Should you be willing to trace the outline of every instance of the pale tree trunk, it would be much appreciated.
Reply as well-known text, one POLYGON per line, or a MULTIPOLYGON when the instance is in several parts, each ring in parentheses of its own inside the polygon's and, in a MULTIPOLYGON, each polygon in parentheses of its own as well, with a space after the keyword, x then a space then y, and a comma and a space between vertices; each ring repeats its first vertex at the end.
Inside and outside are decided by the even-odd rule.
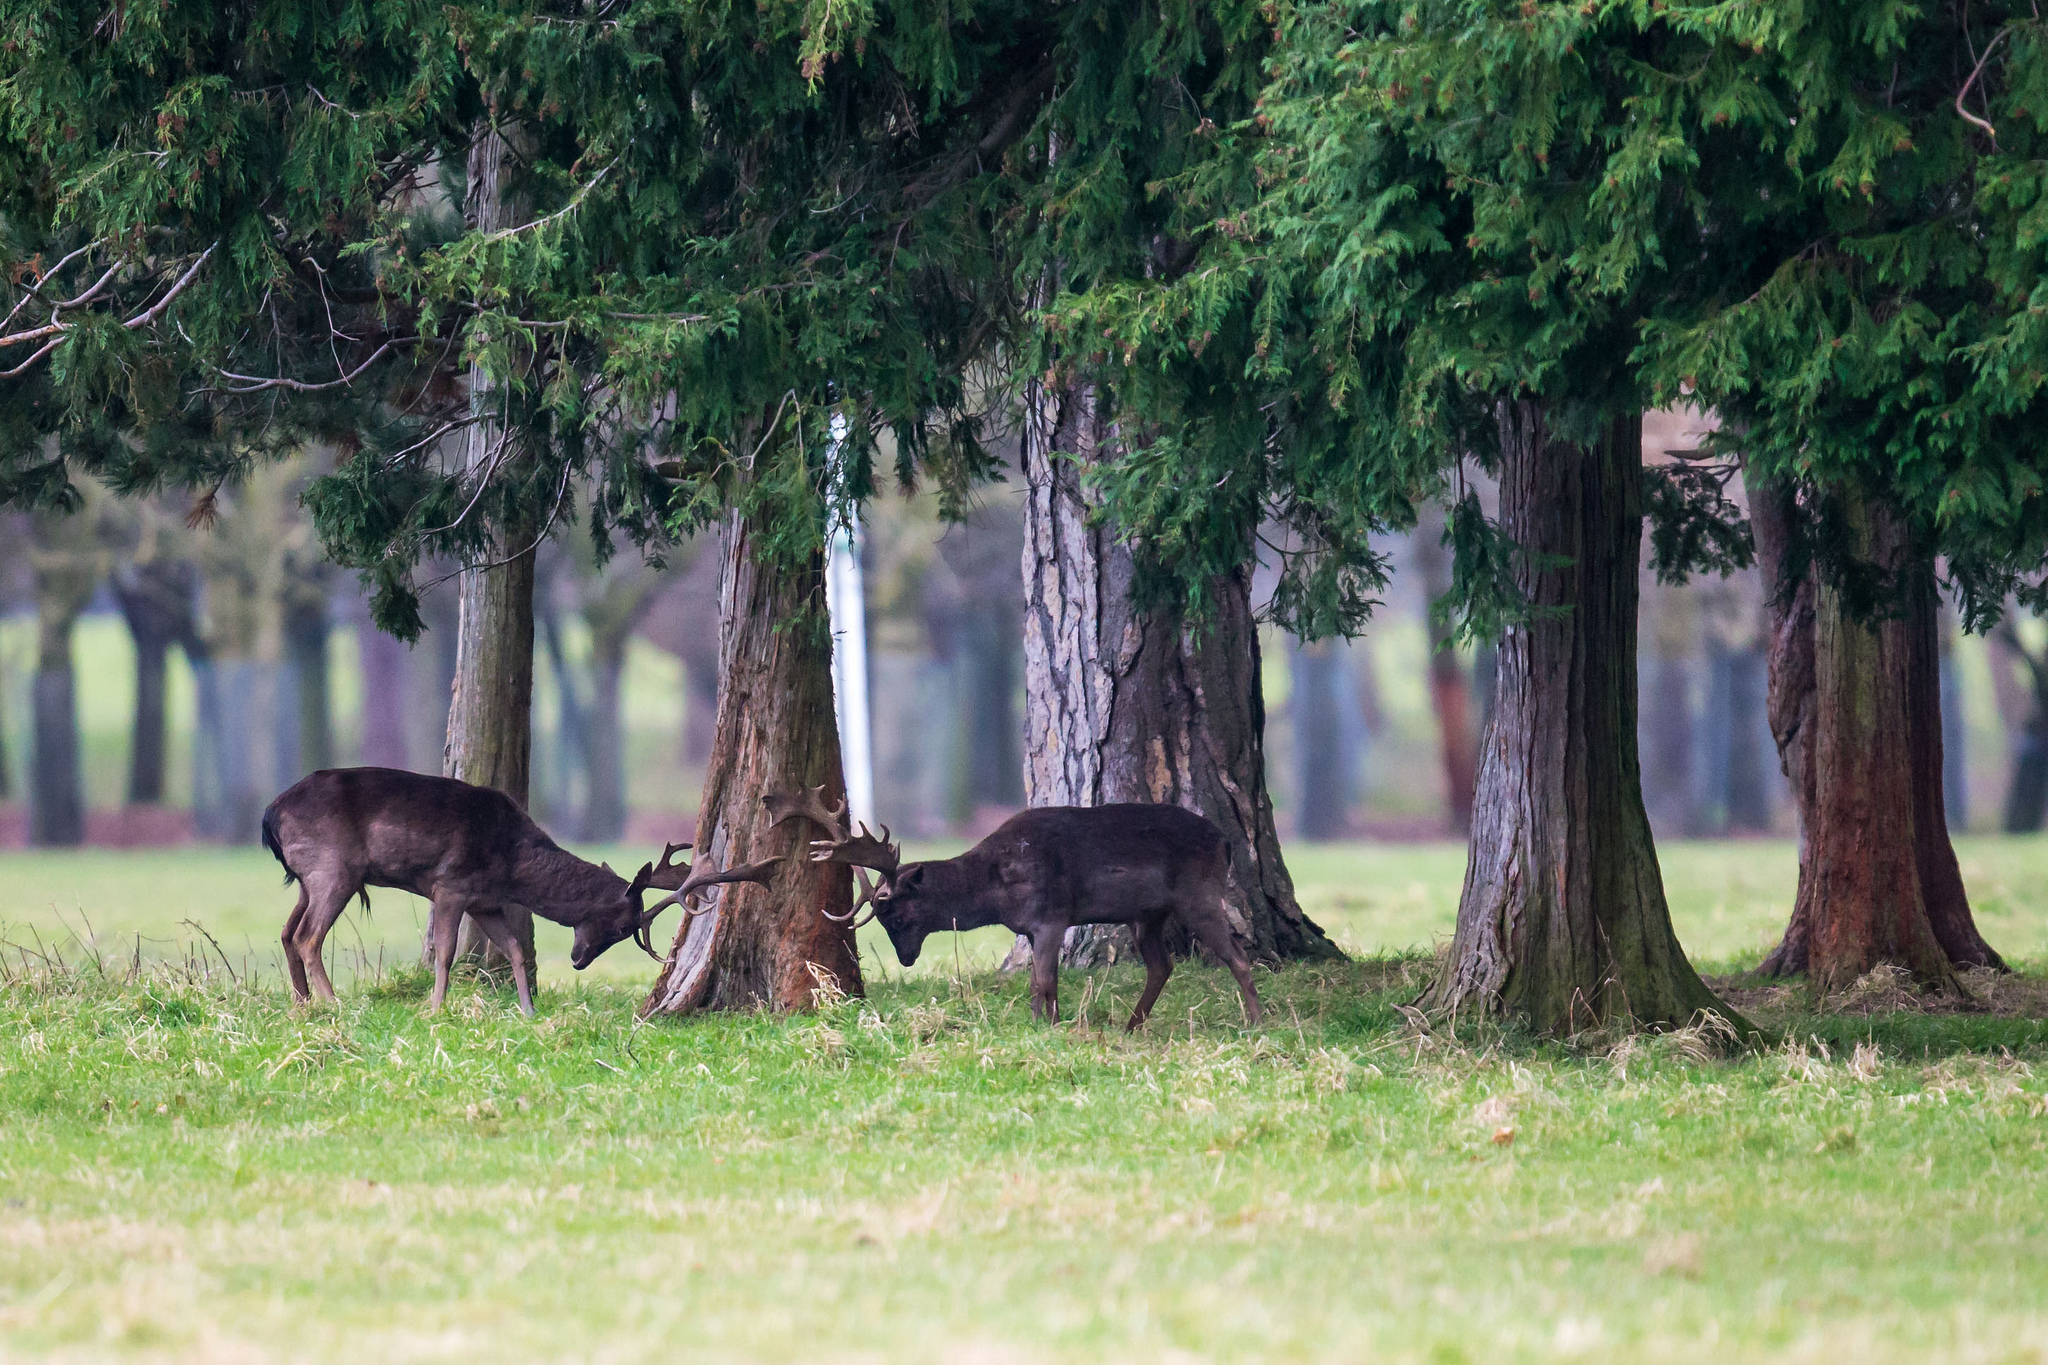
MULTIPOLYGON (((488 551, 490 566, 466 570, 460 577, 456 659, 442 769, 444 775, 505 792, 523 808, 527 804, 530 772, 535 560, 533 541, 539 532, 539 518, 529 515, 503 527, 488 551)), ((514 155, 500 131, 486 130, 469 153, 466 216, 471 230, 496 231, 519 225, 529 216, 526 204, 511 192, 514 155)), ((497 454, 501 443, 523 439, 500 420, 486 419, 467 429, 466 462, 477 472, 497 454)), ((501 958, 474 922, 465 916, 458 953, 493 968, 501 958)), ((531 914, 521 907, 504 906, 502 912, 530 964, 536 962, 531 914)), ((472 368, 469 399, 473 410, 488 414, 500 399, 485 374, 472 368)), ((505 462, 515 466, 523 456, 514 452, 505 462)))
MULTIPOLYGON (((696 856, 722 868, 791 853, 822 833, 799 824, 770 830, 762 797, 823 786, 828 804, 844 802, 845 792, 832 694, 831 647, 822 551, 795 567, 763 561, 751 523, 735 511, 728 520, 721 590, 719 715, 695 834, 696 856)), ((705 1009, 802 1009, 818 1001, 818 992, 864 993, 851 929, 824 912, 845 916, 852 906, 850 869, 790 855, 765 886, 741 882, 724 887, 707 913, 683 919, 642 1014, 673 1014, 705 1009)))
POLYGON ((1722 1005, 1695 973, 1674 935, 1642 796, 1636 744, 1638 563, 1642 518, 1640 417, 1615 421, 1591 448, 1555 438, 1537 401, 1524 400, 1500 405, 1501 519, 1505 532, 1526 552, 1514 570, 1532 618, 1507 630, 1499 646, 1496 712, 1481 757, 1468 868, 1450 956, 1424 1000, 1436 1013, 1515 1017, 1541 1034, 1564 1035, 1614 1022, 1679 1027, 1722 1005))
MULTIPOLYGON (((1210 818, 1223 832, 1230 862, 1230 920, 1248 954, 1263 962, 1338 957, 1340 951, 1301 910, 1280 851, 1265 774, 1263 699, 1248 566, 1211 585, 1215 611, 1201 626, 1138 614, 1130 596, 1133 565, 1129 551, 1107 525, 1090 523, 1091 503, 1082 486, 1081 463, 1102 458, 1107 438, 1093 393, 1084 387, 1037 394, 1022 453, 1027 496, 1024 516, 1025 797, 1031 807, 1136 802, 1180 805, 1210 818)), ((1098 960, 1125 930, 1071 930, 1063 957, 1083 963, 1098 960)), ((1022 939, 1006 966, 1029 960, 1022 939)))

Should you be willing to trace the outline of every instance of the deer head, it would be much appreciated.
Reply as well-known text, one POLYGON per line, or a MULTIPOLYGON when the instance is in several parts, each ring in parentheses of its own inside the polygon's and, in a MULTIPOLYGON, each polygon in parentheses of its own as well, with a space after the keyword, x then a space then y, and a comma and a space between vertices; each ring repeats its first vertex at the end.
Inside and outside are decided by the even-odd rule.
POLYGON ((571 956, 572 967, 580 971, 615 944, 631 937, 654 961, 662 960, 651 944, 651 928, 661 911, 672 904, 682 906, 687 915, 701 914, 713 907, 691 905, 710 886, 746 881, 765 883, 780 860, 760 861, 722 870, 676 861, 675 854, 690 847, 688 843, 668 843, 659 861, 644 864, 627 886, 616 913, 587 920, 577 926, 571 956), (650 889, 669 889, 669 894, 649 908, 642 906, 645 893, 650 889))

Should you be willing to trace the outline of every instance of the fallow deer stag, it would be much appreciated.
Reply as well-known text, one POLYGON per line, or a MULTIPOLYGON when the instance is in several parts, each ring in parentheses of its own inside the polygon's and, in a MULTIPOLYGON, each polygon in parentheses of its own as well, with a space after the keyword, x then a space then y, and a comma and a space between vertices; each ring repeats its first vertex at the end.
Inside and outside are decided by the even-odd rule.
POLYGON ((775 863, 762 862, 716 871, 673 861, 688 844, 668 844, 659 863, 647 862, 631 880, 569 853, 560 847, 504 793, 452 779, 376 767, 313 772, 279 796, 262 816, 262 841, 284 867, 286 884, 301 883, 297 904, 281 936, 295 999, 336 998, 321 957, 324 940, 353 896, 368 904, 368 886, 406 890, 431 901, 428 936, 436 970, 430 1010, 443 1007, 462 915, 470 915, 512 964, 522 1014, 533 1015, 530 965, 503 914, 513 906, 576 930, 570 960, 579 972, 615 944, 631 937, 654 958, 650 929, 662 908, 689 902, 712 884, 765 880, 775 863), (651 907, 641 905, 649 888, 670 893, 651 907))
POLYGON ((1262 1017, 1249 960, 1233 936, 1226 917, 1227 857, 1222 834, 1209 820, 1179 807, 1141 804, 1033 808, 1013 816, 967 853, 953 859, 902 864, 886 825, 878 837, 864 825, 853 835, 845 822, 845 805, 827 806, 821 788, 796 796, 772 794, 763 798, 774 825, 805 818, 828 835, 810 844, 813 861, 850 864, 861 882, 861 893, 848 917, 858 928, 863 907, 885 929, 902 964, 913 965, 929 932, 1000 925, 1029 938, 1034 949, 1031 988, 1034 1015, 1050 1022, 1058 1018, 1057 972, 1065 930, 1076 924, 1128 923, 1147 971, 1146 986, 1126 1027, 1133 1031, 1145 1021, 1172 971, 1162 932, 1168 917, 1177 913, 1193 936, 1229 968, 1240 986, 1248 1019, 1256 1026, 1262 1017))

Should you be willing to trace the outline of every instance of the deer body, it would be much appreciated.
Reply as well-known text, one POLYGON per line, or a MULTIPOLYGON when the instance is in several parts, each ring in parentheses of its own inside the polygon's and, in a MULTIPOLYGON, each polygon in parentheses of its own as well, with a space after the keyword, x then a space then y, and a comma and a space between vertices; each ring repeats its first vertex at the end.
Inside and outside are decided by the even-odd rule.
POLYGON ((531 969, 504 915, 514 906, 576 930, 571 962, 580 971, 615 943, 644 933, 663 903, 643 911, 640 898, 650 885, 676 893, 670 902, 714 881, 754 879, 761 866, 692 877, 688 866, 670 862, 679 845, 671 845, 658 868, 650 862, 632 881, 563 850, 505 793, 452 779, 381 768, 316 771, 281 794, 264 813, 261 838, 301 891, 281 936, 295 998, 336 998, 321 957, 324 940, 351 898, 374 886, 407 890, 431 902, 428 939, 436 970, 430 1009, 444 1004, 461 918, 467 913, 511 962, 523 1014, 532 1015, 531 969))
POLYGON ((768 798, 779 820, 800 815, 820 824, 836 837, 813 842, 813 858, 851 863, 883 874, 869 898, 903 965, 914 965, 930 932, 1001 925, 1028 938, 1033 948, 1032 993, 1034 1015, 1056 1021, 1059 954, 1066 930, 1078 924, 1128 923, 1147 972, 1147 985, 1126 1027, 1136 1029, 1149 1014, 1172 969, 1163 934, 1168 917, 1177 915, 1195 938, 1230 969, 1240 987, 1251 1023, 1262 1016, 1247 957, 1233 935, 1226 916, 1227 858, 1222 833, 1202 816, 1175 806, 1137 804, 1034 808, 1013 816, 974 848, 953 859, 896 865, 894 845, 868 834, 849 839, 816 795, 802 801, 768 798))

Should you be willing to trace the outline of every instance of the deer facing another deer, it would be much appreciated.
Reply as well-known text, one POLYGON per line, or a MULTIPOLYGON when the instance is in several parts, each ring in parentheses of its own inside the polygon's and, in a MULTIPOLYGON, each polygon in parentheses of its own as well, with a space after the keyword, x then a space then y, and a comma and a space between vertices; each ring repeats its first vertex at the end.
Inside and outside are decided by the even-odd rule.
POLYGON ((774 825, 805 818, 829 836, 811 843, 811 859, 852 865, 863 888, 849 919, 869 905, 905 967, 914 964, 929 933, 1001 925, 1030 939, 1033 952, 1031 990, 1034 1015, 1051 1023, 1058 1015, 1057 979, 1060 949, 1067 929, 1078 924, 1128 923, 1147 971, 1146 986, 1126 1026, 1133 1031, 1145 1021, 1172 971, 1163 928, 1176 912, 1193 936, 1230 970, 1240 987, 1248 1020, 1257 1026, 1262 1014, 1247 958, 1226 918, 1227 862, 1223 834, 1206 818, 1176 806, 1133 804, 1028 809, 1013 816, 968 852, 952 859, 901 864, 898 846, 862 827, 854 836, 845 824, 845 805, 827 806, 821 787, 798 797, 776 794, 763 797, 774 825))
POLYGON ((436 973, 430 1009, 443 1006, 461 918, 469 914, 512 964, 521 1012, 532 1016, 531 968, 503 913, 511 906, 575 929, 571 964, 580 971, 615 944, 631 937, 654 957, 649 934, 656 916, 671 903, 684 906, 712 884, 764 880, 776 864, 764 861, 718 872, 673 861, 685 844, 669 844, 659 863, 645 864, 631 881, 563 850, 504 793, 451 779, 379 767, 316 771, 287 790, 263 813, 262 840, 301 891, 281 936, 294 994, 298 1000, 336 998, 321 955, 325 938, 353 896, 367 897, 368 886, 390 887, 418 894, 431 902, 428 936, 436 973), (649 908, 641 904, 649 888, 669 893, 649 908))
MULTIPOLYGON (((766 881, 779 859, 716 870, 676 862, 677 843, 629 879, 564 851, 505 794, 458 781, 380 767, 315 772, 280 795, 264 813, 261 839, 301 890, 281 936, 295 999, 336 998, 321 955, 326 937, 351 899, 376 886, 408 890, 431 901, 428 939, 436 972, 430 1009, 443 1007, 462 916, 472 917, 512 965, 522 1013, 533 1014, 531 967, 504 914, 512 906, 574 929, 571 964, 580 971, 618 942, 633 937, 652 958, 651 925, 669 904, 700 914, 690 903, 715 884, 766 881), (651 907, 642 904, 649 889, 668 893, 651 907)), ((1234 974, 1254 1026, 1262 1015, 1247 959, 1225 916, 1226 856, 1222 834, 1207 819, 1175 806, 1042 807, 1019 813, 968 852, 952 859, 904 864, 887 833, 849 832, 843 804, 828 807, 821 787, 800 796, 764 796, 772 825, 807 819, 827 834, 810 844, 812 860, 852 866, 863 890, 847 919, 857 928, 863 908, 884 928, 904 966, 913 966, 929 933, 1001 924, 1032 941, 1032 1011, 1049 1022, 1056 1020, 1058 959, 1065 931, 1078 923, 1127 923, 1147 971, 1147 983, 1126 1028, 1142 1025, 1171 973, 1163 928, 1173 914, 1234 974)))

